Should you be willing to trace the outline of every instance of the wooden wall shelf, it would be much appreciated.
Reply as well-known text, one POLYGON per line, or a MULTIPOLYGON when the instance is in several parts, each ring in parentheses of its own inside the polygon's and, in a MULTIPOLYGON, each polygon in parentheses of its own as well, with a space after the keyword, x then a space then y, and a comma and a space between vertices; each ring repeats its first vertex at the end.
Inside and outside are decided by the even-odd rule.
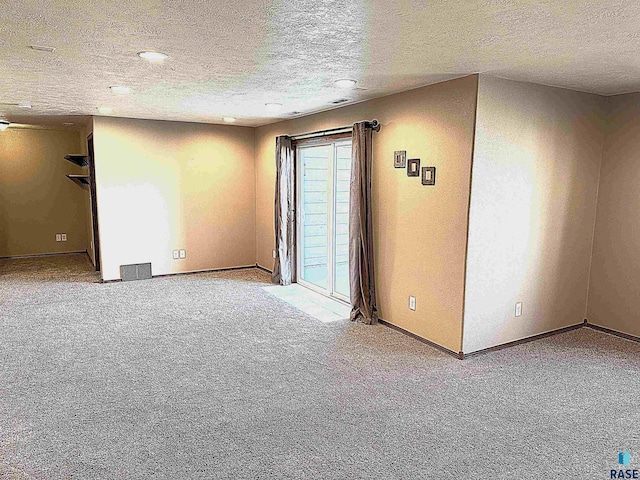
POLYGON ((80 175, 68 174, 67 177, 68 178, 83 188, 89 188, 90 184, 90 179, 89 175, 80 175))
POLYGON ((86 167, 88 164, 88 160, 86 155, 80 154, 70 154, 63 157, 67 160, 81 167, 86 167))

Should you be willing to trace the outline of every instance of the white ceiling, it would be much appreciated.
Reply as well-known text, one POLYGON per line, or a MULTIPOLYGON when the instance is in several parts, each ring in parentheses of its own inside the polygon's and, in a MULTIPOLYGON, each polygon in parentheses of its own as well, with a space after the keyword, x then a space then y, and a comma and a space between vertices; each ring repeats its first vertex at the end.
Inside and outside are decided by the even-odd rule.
POLYGON ((0 116, 23 123, 48 121, 41 116, 97 115, 97 105, 113 106, 113 116, 219 123, 222 116, 236 116, 240 125, 260 126, 275 120, 332 108, 331 101, 347 98, 351 103, 477 72, 606 95, 640 91, 640 4, 639 0, 577 1, 487 0, 226 0, 128 0, 9 0, 0 7, 0 116), (161 64, 153 64, 136 57, 141 50, 158 50, 171 56, 161 64), (332 83, 339 78, 356 78, 359 89, 342 91, 332 83), (110 93, 109 85, 131 86, 133 94, 122 96, 110 93), (265 110, 267 101, 285 105, 277 117, 265 110), (54 54, 32 51, 30 45, 55 46, 54 54), (28 111, 6 104, 29 102, 34 106, 28 111))

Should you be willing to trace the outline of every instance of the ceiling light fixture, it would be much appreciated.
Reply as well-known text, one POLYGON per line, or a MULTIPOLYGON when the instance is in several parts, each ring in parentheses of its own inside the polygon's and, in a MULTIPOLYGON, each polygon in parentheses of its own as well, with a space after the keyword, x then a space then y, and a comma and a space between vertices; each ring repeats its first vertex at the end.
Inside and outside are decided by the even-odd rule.
POLYGON ((223 117, 223 121, 227 123, 232 123, 236 121, 236 118, 232 117, 223 117))
POLYGON ((0 120, 0 131, 3 131, 7 129, 10 125, 10 124, 8 121, 4 120, 0 120))
POLYGON ((128 87, 122 86, 111 86, 109 87, 113 93, 120 94, 129 94, 131 91, 132 90, 128 87))
POLYGON ((348 79, 339 79, 334 82, 337 87, 342 88, 352 88, 356 85, 357 81, 356 80, 348 79))
POLYGON ((98 112, 102 114, 108 114, 112 113, 113 109, 114 108, 103 106, 99 106, 101 107, 97 107, 98 112))
POLYGON ((27 109, 31 109, 32 107, 32 105, 30 103, 26 102, 22 102, 17 105, 20 108, 27 109))
POLYGON ((268 111, 273 112, 277 112, 282 108, 282 104, 278 103, 266 103, 265 106, 268 111))
POLYGON ((55 52, 56 48, 54 47, 42 46, 36 45, 32 45, 28 48, 31 48, 32 50, 44 52, 48 53, 52 53, 55 52))
POLYGON ((138 56, 146 60, 154 62, 160 62, 168 58, 168 55, 163 53, 151 51, 144 51, 138 53, 138 56))

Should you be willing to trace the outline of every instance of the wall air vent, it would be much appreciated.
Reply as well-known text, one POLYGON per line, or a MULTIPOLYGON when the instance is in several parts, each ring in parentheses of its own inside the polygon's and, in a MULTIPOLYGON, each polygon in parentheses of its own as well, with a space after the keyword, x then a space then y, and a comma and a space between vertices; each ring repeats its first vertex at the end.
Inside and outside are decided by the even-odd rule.
POLYGON ((121 277, 122 281, 143 280, 152 278, 151 262, 142 264, 121 265, 120 268, 121 277))

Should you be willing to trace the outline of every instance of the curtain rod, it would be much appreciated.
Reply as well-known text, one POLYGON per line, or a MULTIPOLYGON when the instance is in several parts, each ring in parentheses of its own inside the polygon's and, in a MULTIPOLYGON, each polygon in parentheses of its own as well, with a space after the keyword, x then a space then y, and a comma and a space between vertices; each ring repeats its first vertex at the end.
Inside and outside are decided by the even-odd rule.
MULTIPOLYGON (((304 133, 295 135, 289 137, 293 140, 297 140, 305 138, 319 137, 348 132, 353 130, 353 126, 351 125, 349 126, 339 127, 331 129, 322 130, 311 132, 304 133)), ((374 119, 375 120, 365 122, 366 126, 371 128, 377 132, 380 130, 380 124, 378 120, 374 119)))

